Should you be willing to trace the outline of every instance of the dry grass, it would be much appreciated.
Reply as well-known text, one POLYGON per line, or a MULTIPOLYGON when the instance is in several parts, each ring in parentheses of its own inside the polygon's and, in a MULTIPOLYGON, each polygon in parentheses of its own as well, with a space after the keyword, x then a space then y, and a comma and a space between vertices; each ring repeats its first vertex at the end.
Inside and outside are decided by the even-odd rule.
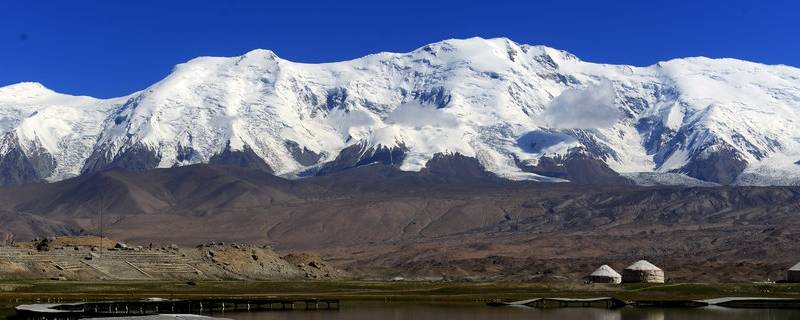
POLYGON ((52 245, 59 246, 76 246, 89 247, 93 246, 107 248, 112 248, 116 245, 117 241, 106 237, 101 238, 97 236, 66 236, 56 238, 52 245))
POLYGON ((147 281, 137 282, 76 282, 42 281, 2 281, 0 285, 0 302, 7 307, 22 303, 54 301, 58 299, 65 301, 116 299, 133 299, 149 297, 178 298, 243 297, 280 297, 337 298, 349 301, 387 300, 398 301, 460 302, 483 303, 491 299, 518 300, 536 297, 587 297, 612 296, 626 300, 682 300, 732 296, 800 297, 800 284, 756 284, 746 283, 710 284, 624 285, 620 286, 602 285, 529 283, 509 282, 480 283, 462 282, 389 282, 367 281, 328 281, 260 282, 226 281, 200 282, 196 283, 147 281))

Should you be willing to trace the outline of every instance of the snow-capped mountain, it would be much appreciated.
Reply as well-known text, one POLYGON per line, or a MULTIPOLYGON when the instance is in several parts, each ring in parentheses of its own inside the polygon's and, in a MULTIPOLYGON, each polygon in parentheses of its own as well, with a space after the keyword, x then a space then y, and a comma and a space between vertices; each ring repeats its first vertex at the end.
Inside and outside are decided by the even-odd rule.
POLYGON ((130 96, 106 100, 58 94, 37 83, 22 83, 0 88, 0 184, 61 180, 84 173, 118 167, 135 170, 203 163, 219 163, 254 167, 288 177, 321 174, 377 162, 416 172, 437 154, 459 154, 475 158, 489 171, 506 178, 548 181, 581 180, 593 183, 592 176, 666 184, 691 182, 729 184, 800 184, 800 69, 729 59, 685 58, 642 67, 588 63, 569 53, 546 47, 517 44, 509 39, 475 39, 439 41, 408 53, 380 53, 349 61, 310 65, 283 60, 269 50, 254 50, 236 58, 203 57, 178 65, 166 79, 130 96))

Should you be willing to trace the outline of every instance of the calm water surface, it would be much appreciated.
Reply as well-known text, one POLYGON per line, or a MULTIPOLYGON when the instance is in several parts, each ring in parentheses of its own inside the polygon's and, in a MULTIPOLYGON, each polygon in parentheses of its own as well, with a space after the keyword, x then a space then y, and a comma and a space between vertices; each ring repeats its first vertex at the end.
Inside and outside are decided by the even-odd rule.
POLYGON ((690 309, 641 309, 629 307, 615 310, 588 308, 540 309, 510 307, 492 307, 473 305, 393 304, 343 305, 340 311, 314 311, 239 313, 218 314, 213 316, 239 320, 260 320, 264 319, 289 320, 366 320, 380 319, 395 320, 438 320, 442 319, 463 320, 477 319, 540 320, 673 320, 721 320, 762 319, 767 320, 800 319, 800 310, 776 309, 736 309, 713 307, 690 309))

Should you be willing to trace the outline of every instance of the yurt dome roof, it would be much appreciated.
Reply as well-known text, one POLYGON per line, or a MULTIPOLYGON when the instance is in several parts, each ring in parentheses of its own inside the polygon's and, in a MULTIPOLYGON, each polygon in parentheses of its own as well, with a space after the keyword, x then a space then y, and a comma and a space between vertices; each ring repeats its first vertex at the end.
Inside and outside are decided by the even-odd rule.
POLYGON ((620 277, 622 276, 610 267, 611 266, 605 265, 600 266, 600 267, 590 274, 590 276, 606 277, 610 277, 617 278, 615 277, 620 277))
POLYGON ((661 270, 661 269, 649 262, 645 260, 639 260, 626 268, 624 269, 629 270, 641 271, 646 270, 661 270))

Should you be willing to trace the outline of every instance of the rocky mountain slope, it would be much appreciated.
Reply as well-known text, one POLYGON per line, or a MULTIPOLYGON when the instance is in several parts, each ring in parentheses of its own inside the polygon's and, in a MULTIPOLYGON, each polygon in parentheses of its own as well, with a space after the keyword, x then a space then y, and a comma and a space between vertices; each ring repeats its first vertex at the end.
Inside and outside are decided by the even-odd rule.
POLYGON ((489 171, 503 178, 542 181, 580 180, 591 183, 697 184, 797 185, 800 181, 800 69, 729 59, 684 58, 642 67, 585 62, 570 53, 546 47, 519 44, 507 39, 469 39, 437 42, 407 53, 380 53, 349 61, 319 64, 288 62, 269 50, 254 50, 236 58, 203 57, 178 65, 168 77, 145 89, 125 97, 105 100, 59 94, 32 82, 0 88, 0 183, 5 185, 58 180, 113 168, 141 170, 205 163, 243 166, 290 178, 326 174, 378 162, 409 171, 419 171, 437 154, 458 154, 474 158, 489 171))
POLYGON ((800 190, 796 187, 642 187, 626 185, 598 187, 573 183, 546 183, 498 179, 478 169, 476 160, 465 157, 451 157, 432 161, 420 172, 405 172, 388 165, 372 165, 299 180, 286 180, 258 170, 226 166, 195 165, 142 172, 112 171, 90 174, 56 183, 0 188, 0 236, 7 242, 22 242, 38 236, 98 234, 101 211, 106 236, 141 244, 249 243, 259 246, 268 245, 276 249, 318 252, 333 265, 363 277, 464 277, 544 279, 579 278, 604 263, 618 268, 644 257, 664 268, 672 279, 712 281, 780 279, 785 268, 797 262, 796 245, 800 238, 800 190))

